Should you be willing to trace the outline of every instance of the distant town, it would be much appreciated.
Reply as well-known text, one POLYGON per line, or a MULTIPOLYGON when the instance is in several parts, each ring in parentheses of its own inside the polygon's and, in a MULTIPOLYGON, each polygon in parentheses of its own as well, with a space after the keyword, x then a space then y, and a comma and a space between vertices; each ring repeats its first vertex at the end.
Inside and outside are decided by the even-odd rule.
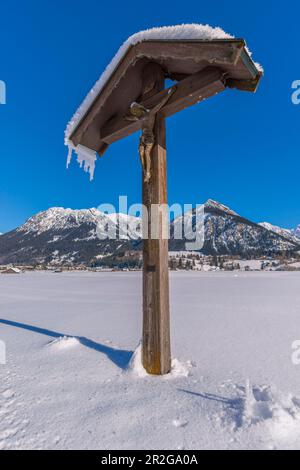
MULTIPOLYGON (((265 256, 259 258, 247 259, 237 256, 203 255, 197 252, 169 252, 169 271, 200 271, 204 272, 217 271, 300 271, 300 251, 297 256, 293 257, 283 255, 276 257, 269 257, 265 256)), ((62 264, 58 264, 53 261, 48 264, 34 264, 30 265, 14 264, 0 265, 0 274, 16 274, 28 271, 51 271, 57 273, 65 271, 112 272, 142 271, 142 256, 141 252, 133 251, 128 251, 118 257, 110 257, 105 261, 92 263, 89 265, 81 264, 73 265, 70 263, 62 264)))

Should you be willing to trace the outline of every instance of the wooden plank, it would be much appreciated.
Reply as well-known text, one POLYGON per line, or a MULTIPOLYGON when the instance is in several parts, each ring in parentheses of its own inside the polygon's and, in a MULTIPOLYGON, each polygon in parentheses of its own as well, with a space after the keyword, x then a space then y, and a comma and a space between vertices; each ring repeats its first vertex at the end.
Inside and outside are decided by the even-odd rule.
MULTIPOLYGON (((252 92, 256 92, 260 82, 256 79, 248 80, 244 80, 228 79, 226 83, 229 88, 235 88, 242 91, 252 92)), ((262 76, 262 74, 259 75, 262 76)))
POLYGON ((161 375, 170 372, 171 366, 170 335, 169 292, 168 253, 168 237, 162 232, 167 221, 167 214, 160 213, 158 222, 156 234, 151 219, 159 205, 167 203, 166 160, 165 118, 157 115, 155 125, 155 135, 156 143, 152 151, 151 176, 149 183, 143 182, 143 204, 147 211, 148 217, 143 219, 149 237, 143 240, 143 330, 142 353, 142 363, 148 373, 161 375), (153 231, 157 238, 152 237, 153 231))
POLYGON ((189 75, 195 71, 202 69, 210 64, 217 67, 222 67, 224 71, 228 71, 233 78, 242 78, 246 79, 254 77, 257 71, 249 56, 246 65, 247 53, 244 49, 244 41, 240 39, 225 39, 208 41, 194 40, 171 40, 145 41, 129 47, 127 51, 105 85, 78 124, 70 137, 74 145, 82 143, 96 150, 103 144, 90 133, 93 122, 100 117, 100 121, 110 111, 106 106, 107 99, 118 90, 116 99, 123 103, 124 92, 132 78, 127 77, 127 71, 140 61, 153 61, 158 63, 166 70, 166 77, 189 75), (187 70, 188 63, 193 63, 196 70, 191 71, 187 70), (249 78, 249 63, 253 70, 249 78), (243 75, 242 77, 236 76, 236 70, 238 75, 243 75))
POLYGON ((136 45, 136 56, 139 58, 144 56, 157 61, 164 58, 171 58, 176 61, 181 61, 190 58, 197 62, 207 62, 207 64, 213 64, 217 63, 222 64, 234 64, 236 57, 236 50, 245 45, 244 40, 241 39, 233 41, 216 41, 166 40, 155 40, 144 41, 136 45))
MULTIPOLYGON (((216 68, 209 68, 192 75, 176 84, 176 90, 167 103, 160 112, 162 117, 168 117, 183 109, 210 97, 224 90, 226 86, 223 72, 216 68)), ((106 123, 100 132, 101 139, 108 144, 110 144, 137 131, 140 127, 141 123, 128 121, 123 116, 114 118, 106 123)), ((170 88, 175 88, 173 86, 158 93, 142 103, 145 107, 151 109, 161 100, 163 96, 167 94, 170 88)))
POLYGON ((105 85, 93 103, 92 103, 87 112, 83 117, 73 132, 70 137, 74 145, 78 145, 83 135, 96 117, 104 103, 107 98, 109 97, 115 86, 115 83, 118 83, 125 72, 125 71, 134 60, 135 54, 134 48, 132 45, 128 50, 111 76, 109 81, 105 85))

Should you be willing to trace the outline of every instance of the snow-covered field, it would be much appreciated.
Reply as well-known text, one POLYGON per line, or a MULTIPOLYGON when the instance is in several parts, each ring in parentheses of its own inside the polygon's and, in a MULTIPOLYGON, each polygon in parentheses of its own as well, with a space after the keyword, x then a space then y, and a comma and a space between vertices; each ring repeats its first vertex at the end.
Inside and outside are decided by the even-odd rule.
POLYGON ((0 364, 0 449, 63 449, 179 449, 300 448, 300 366, 292 365, 292 342, 300 338, 300 272, 263 272, 233 273, 171 272, 172 344, 175 369, 170 376, 160 377, 143 376, 140 372, 138 352, 127 367, 140 338, 141 328, 141 273, 49 273, 37 272, 17 275, 0 275, 0 340, 5 341, 7 350, 7 364, 0 364))

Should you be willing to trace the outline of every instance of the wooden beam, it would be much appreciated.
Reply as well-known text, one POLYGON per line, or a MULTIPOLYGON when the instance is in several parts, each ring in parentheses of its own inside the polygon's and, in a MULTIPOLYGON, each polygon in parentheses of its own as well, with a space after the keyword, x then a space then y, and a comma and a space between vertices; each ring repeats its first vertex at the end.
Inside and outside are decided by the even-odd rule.
POLYGON ((162 204, 167 204, 167 189, 165 119, 157 115, 154 130, 156 143, 152 151, 151 166, 151 177, 148 183, 143 180, 143 205, 146 210, 146 217, 142 217, 147 236, 143 241, 143 324, 142 363, 148 373, 160 375, 170 372, 171 366, 170 335, 169 295, 168 250, 168 238, 164 230, 168 223, 168 213, 158 210, 162 204))
POLYGON ((147 58, 153 62, 166 63, 166 68, 171 76, 176 70, 172 70, 173 66, 177 67, 177 63, 186 62, 187 59, 193 60, 201 66, 204 64, 216 66, 220 65, 229 66, 235 64, 237 51, 245 44, 243 39, 225 39, 223 40, 202 41, 200 40, 159 40, 143 41, 135 45, 130 46, 107 82, 78 124, 72 133, 70 137, 74 145, 82 144, 82 136, 89 128, 97 117, 110 95, 116 87, 125 76, 128 69, 138 61, 147 58), (170 58, 172 66, 167 63, 170 58))
POLYGON ((185 61, 190 58, 197 62, 205 62, 212 65, 216 63, 227 65, 235 63, 237 50, 245 46, 245 42, 243 39, 227 40, 197 41, 199 40, 158 40, 142 41, 136 45, 136 53, 137 57, 152 57, 156 62, 159 58, 163 59, 167 57, 171 57, 173 61, 185 61), (204 46, 200 53, 199 45, 201 42, 204 46))
MULTIPOLYGON (((245 80, 228 79, 226 83, 229 88, 235 88, 242 91, 252 92, 256 92, 257 89, 259 85, 259 81, 256 77, 255 79, 245 80)), ((262 73, 259 75, 262 76, 262 73)))
MULTIPOLYGON (((161 117, 167 117, 172 115, 183 109, 210 97, 226 89, 224 74, 220 69, 210 67, 186 78, 176 84, 176 90, 167 103, 160 112, 161 117)), ((107 122, 102 128, 100 132, 101 140, 109 144, 123 138, 140 129, 141 124, 139 121, 135 122, 128 121, 123 117, 116 117, 107 122)), ((152 109, 173 86, 160 92, 141 103, 146 107, 152 109)))

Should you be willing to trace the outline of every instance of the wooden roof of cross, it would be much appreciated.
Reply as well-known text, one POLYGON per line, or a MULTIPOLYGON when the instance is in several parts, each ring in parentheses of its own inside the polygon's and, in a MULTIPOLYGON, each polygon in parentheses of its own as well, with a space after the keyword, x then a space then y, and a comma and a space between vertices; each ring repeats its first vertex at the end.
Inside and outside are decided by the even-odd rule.
MULTIPOLYGON (((143 41, 130 47, 101 90, 73 130, 69 137, 74 147, 80 145, 96 151, 101 155, 107 149, 108 145, 138 130, 140 126, 138 122, 130 123, 123 119, 132 102, 139 101, 143 93, 143 72, 149 63, 157 64, 163 69, 165 78, 178 82, 176 92, 161 112, 166 117, 171 115, 191 105, 222 91, 227 87, 254 92, 258 85, 262 72, 252 60, 243 39, 197 40, 160 40, 143 41)), ((162 95, 167 92, 163 90, 142 103, 147 107, 153 106, 162 95)))

